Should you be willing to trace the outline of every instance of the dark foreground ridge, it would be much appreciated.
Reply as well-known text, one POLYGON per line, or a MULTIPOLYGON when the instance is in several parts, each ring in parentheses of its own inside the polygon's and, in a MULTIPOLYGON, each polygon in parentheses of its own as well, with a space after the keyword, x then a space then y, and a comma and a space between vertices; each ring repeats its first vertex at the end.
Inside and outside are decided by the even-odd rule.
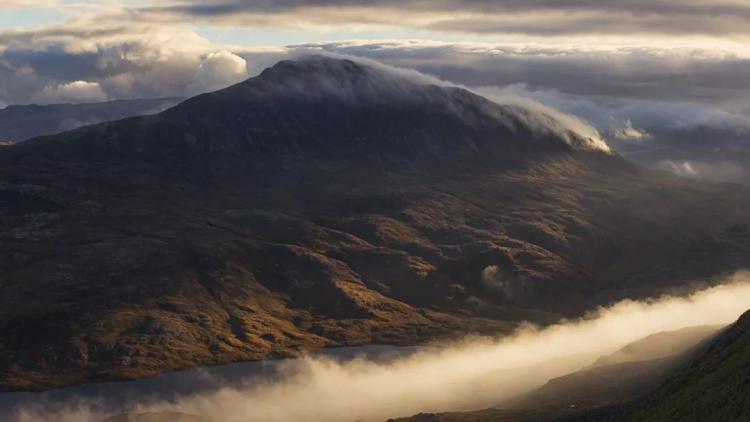
POLYGON ((94 380, 137 378, 183 367, 293 355, 320 347, 374 343, 407 344, 470 331, 504 333, 525 319, 544 324, 614 300, 655 295, 740 268, 750 256, 750 195, 744 188, 682 180, 641 170, 603 149, 597 140, 572 132, 551 118, 519 108, 500 106, 470 92, 369 65, 338 59, 312 57, 279 63, 257 77, 224 90, 195 97, 165 112, 82 128, 0 149, 0 386, 5 389, 39 389, 94 380))
POLYGON ((630 422, 673 421, 685 421, 689 420, 714 422, 738 422, 750 420, 750 312, 748 312, 714 341, 687 366, 681 369, 662 386, 629 409, 629 416, 623 420, 630 422))

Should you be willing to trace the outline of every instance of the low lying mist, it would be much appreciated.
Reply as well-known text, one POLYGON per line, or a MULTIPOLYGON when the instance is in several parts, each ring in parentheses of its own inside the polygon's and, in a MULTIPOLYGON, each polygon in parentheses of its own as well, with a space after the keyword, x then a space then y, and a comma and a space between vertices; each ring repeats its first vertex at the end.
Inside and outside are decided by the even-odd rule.
MULTIPOLYGON (((311 356, 280 363, 280 372, 270 380, 250 379, 243 387, 221 388, 210 393, 186 396, 169 402, 147 400, 127 411, 142 412, 173 410, 202 416, 218 421, 327 421, 381 421, 390 417, 405 416, 426 411, 459 410, 492 406, 543 384, 551 378, 561 376, 593 363, 600 357, 653 333, 675 330, 690 326, 730 324, 750 307, 750 273, 741 273, 732 277, 726 284, 700 291, 685 297, 667 297, 646 301, 625 301, 592 312, 581 319, 565 321, 546 328, 526 326, 503 338, 468 337, 460 341, 423 348, 414 353, 388 361, 373 361, 360 358, 346 361, 311 356)), ((97 408, 96 403, 80 400, 58 405, 27 406, 17 413, 16 421, 98 422, 112 414, 97 408)))

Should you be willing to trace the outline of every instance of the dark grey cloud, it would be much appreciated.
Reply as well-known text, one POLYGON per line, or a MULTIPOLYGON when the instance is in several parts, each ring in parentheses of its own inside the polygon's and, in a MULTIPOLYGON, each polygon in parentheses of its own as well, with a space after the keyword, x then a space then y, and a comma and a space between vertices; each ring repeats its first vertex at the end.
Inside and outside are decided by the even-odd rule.
POLYGON ((369 24, 404 26, 448 32, 479 33, 512 33, 538 35, 605 34, 674 34, 749 35, 750 31, 746 23, 750 17, 750 5, 746 1, 734 0, 545 0, 536 1, 516 0, 440 0, 436 1, 416 0, 390 0, 372 1, 350 0, 306 1, 298 0, 262 1, 225 0, 211 1, 186 0, 167 6, 145 6, 133 11, 144 16, 183 19, 187 16, 232 24, 250 23, 262 25, 264 18, 268 24, 291 26, 313 24, 323 25, 344 24, 352 25, 369 24))
POLYGON ((624 12, 644 15, 657 14, 688 15, 697 13, 710 16, 739 15, 749 16, 750 7, 744 1, 710 0, 553 0, 398 0, 280 0, 273 1, 254 0, 184 0, 168 6, 145 6, 144 10, 168 10, 208 16, 249 11, 274 12, 292 10, 303 10, 309 8, 340 8, 351 7, 400 8, 409 12, 420 11, 430 12, 447 11, 472 11, 484 13, 492 12, 499 13, 514 13, 535 11, 593 12, 624 12))

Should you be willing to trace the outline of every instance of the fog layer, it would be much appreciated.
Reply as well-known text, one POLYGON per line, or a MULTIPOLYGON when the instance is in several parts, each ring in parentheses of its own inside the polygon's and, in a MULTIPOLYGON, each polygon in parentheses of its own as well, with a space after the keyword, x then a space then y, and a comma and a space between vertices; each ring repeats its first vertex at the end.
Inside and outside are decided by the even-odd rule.
MULTIPOLYGON (((425 411, 455 410, 491 406, 542 384, 552 377, 560 376, 592 363, 600 356, 653 333, 700 325, 730 323, 750 307, 750 274, 741 273, 732 277, 727 284, 706 289, 685 297, 667 297, 643 302, 625 301, 595 311, 578 320, 565 321, 546 328, 526 326, 509 336, 497 339, 468 337, 458 342, 425 348, 416 353, 387 362, 356 359, 344 362, 320 357, 307 357, 289 361, 281 365, 281 373, 272 380, 250 380, 243 388, 224 388, 211 393, 184 397, 172 402, 145 403, 130 410, 134 412, 158 411, 172 409, 225 421, 373 421, 425 411)), ((62 407, 28 407, 18 412, 17 421, 99 421, 109 415, 92 411, 95 402, 68 402, 62 407)))

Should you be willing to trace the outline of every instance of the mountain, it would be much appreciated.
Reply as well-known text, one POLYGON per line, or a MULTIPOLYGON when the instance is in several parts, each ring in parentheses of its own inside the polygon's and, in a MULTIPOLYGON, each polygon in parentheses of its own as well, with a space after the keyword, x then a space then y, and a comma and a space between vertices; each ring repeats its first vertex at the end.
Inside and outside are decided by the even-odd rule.
POLYGON ((745 265, 750 255, 750 192, 744 187, 699 182, 640 169, 612 152, 596 135, 579 133, 540 111, 499 105, 471 92, 407 72, 341 59, 314 56, 278 63, 256 77, 226 89, 192 98, 164 112, 85 127, 0 149, 0 387, 7 389, 40 389, 94 380, 135 378, 190 366, 296 355, 319 347, 375 343, 408 344, 471 332, 504 333, 526 320, 546 324, 625 297, 638 298, 691 289, 745 265))
POLYGON ((162 98, 154 99, 121 100, 96 103, 74 104, 28 105, 12 105, 0 110, 0 139, 7 139, 17 142, 21 142, 34 137, 53 134, 87 125, 139 115, 158 113, 180 102, 182 98, 162 98))

